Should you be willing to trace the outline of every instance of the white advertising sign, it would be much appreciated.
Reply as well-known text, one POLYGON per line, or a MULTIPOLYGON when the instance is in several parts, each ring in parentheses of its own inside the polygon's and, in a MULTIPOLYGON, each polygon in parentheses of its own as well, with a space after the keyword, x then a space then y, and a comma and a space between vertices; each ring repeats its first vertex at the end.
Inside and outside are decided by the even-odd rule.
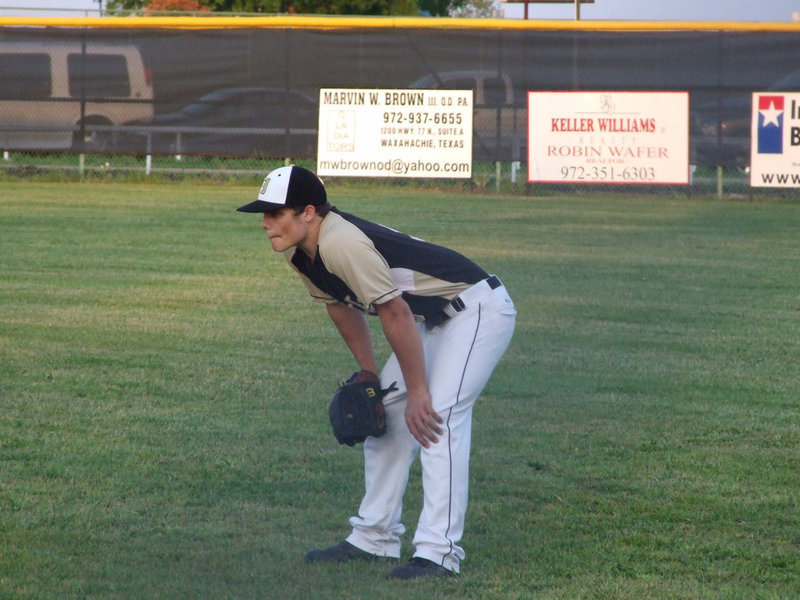
POLYGON ((755 187, 800 187, 800 93, 785 93, 765 92, 753 94, 751 128, 751 157, 750 186, 755 187))
POLYGON ((469 90, 365 89, 320 89, 317 171, 320 175, 339 176, 438 178, 470 178, 472 169, 472 144, 473 92, 469 90))
POLYGON ((528 178, 529 182, 629 184, 689 184, 689 92, 599 92, 528 92, 528 178))

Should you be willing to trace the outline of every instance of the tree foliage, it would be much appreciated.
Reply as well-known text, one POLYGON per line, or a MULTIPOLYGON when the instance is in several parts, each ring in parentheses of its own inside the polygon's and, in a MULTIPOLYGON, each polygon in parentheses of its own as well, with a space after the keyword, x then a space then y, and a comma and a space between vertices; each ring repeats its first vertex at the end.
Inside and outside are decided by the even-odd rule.
POLYGON ((287 12, 287 6, 290 2, 279 0, 200 0, 205 4, 209 6, 212 11, 217 12, 263 13, 268 14, 287 12))
POLYGON ((353 15, 388 16, 417 15, 419 10, 417 0, 294 0, 294 6, 299 14, 330 14, 353 15))
POLYGON ((470 0, 419 0, 419 8, 421 12, 434 16, 449 16, 451 11, 459 7, 470 0))
POLYGON ((490 18, 494 16, 495 12, 495 0, 464 0, 458 1, 454 0, 449 7, 449 13, 451 17, 460 18, 490 18))
POLYGON ((285 13, 381 16, 398 16, 417 15, 421 13, 433 16, 449 16, 480 17, 491 16, 494 0, 107 0, 106 10, 107 14, 124 14, 130 12, 155 11, 184 11, 195 12, 199 11, 257 13, 271 14, 285 13))
POLYGON ((147 6, 147 11, 170 11, 193 12, 203 12, 210 11, 209 7, 204 5, 198 0, 150 0, 147 6))

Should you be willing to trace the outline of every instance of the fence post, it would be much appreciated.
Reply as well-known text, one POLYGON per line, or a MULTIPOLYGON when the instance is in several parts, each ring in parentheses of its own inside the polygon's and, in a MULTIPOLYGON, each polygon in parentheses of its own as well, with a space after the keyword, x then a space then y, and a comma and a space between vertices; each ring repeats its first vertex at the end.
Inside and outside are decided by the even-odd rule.
POLYGON ((145 170, 145 174, 149 176, 151 172, 152 164, 152 131, 148 131, 147 136, 146 149, 145 170))

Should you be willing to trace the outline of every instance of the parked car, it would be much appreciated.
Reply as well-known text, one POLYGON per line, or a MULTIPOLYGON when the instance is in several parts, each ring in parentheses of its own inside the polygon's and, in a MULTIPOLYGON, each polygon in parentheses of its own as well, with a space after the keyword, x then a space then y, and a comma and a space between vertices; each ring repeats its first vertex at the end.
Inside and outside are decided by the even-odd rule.
POLYGON ((289 91, 279 88, 243 87, 219 89, 204 96, 175 112, 158 115, 150 122, 139 124, 140 133, 145 139, 145 151, 155 154, 208 154, 233 156, 292 157, 303 158, 316 156, 318 120, 318 102, 308 95, 297 91, 289 91))
MULTIPOLYGON (((691 131, 694 153, 693 159, 697 164, 730 166, 742 168, 749 166, 751 154, 752 93, 748 93, 737 97, 731 97, 718 102, 705 103, 692 109, 692 118, 691 131)), ((757 89, 752 92, 800 92, 800 71, 795 71, 763 89, 757 89)))
POLYGON ((7 150, 51 150, 108 151, 113 145, 114 127, 130 122, 152 119, 154 114, 152 80, 138 47, 128 44, 61 42, 28 42, 0 41, 0 148, 7 150))

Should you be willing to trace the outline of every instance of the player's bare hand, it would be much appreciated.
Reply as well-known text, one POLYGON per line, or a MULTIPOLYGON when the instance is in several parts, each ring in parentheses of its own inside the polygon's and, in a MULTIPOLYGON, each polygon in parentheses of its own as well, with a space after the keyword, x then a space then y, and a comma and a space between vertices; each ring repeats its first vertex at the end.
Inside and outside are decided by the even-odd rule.
POLYGON ((410 432, 423 447, 429 448, 431 443, 437 443, 439 434, 440 435, 444 432, 439 425, 443 423, 443 419, 433 410, 430 396, 427 392, 423 394, 413 394, 409 393, 405 413, 405 419, 410 432))

